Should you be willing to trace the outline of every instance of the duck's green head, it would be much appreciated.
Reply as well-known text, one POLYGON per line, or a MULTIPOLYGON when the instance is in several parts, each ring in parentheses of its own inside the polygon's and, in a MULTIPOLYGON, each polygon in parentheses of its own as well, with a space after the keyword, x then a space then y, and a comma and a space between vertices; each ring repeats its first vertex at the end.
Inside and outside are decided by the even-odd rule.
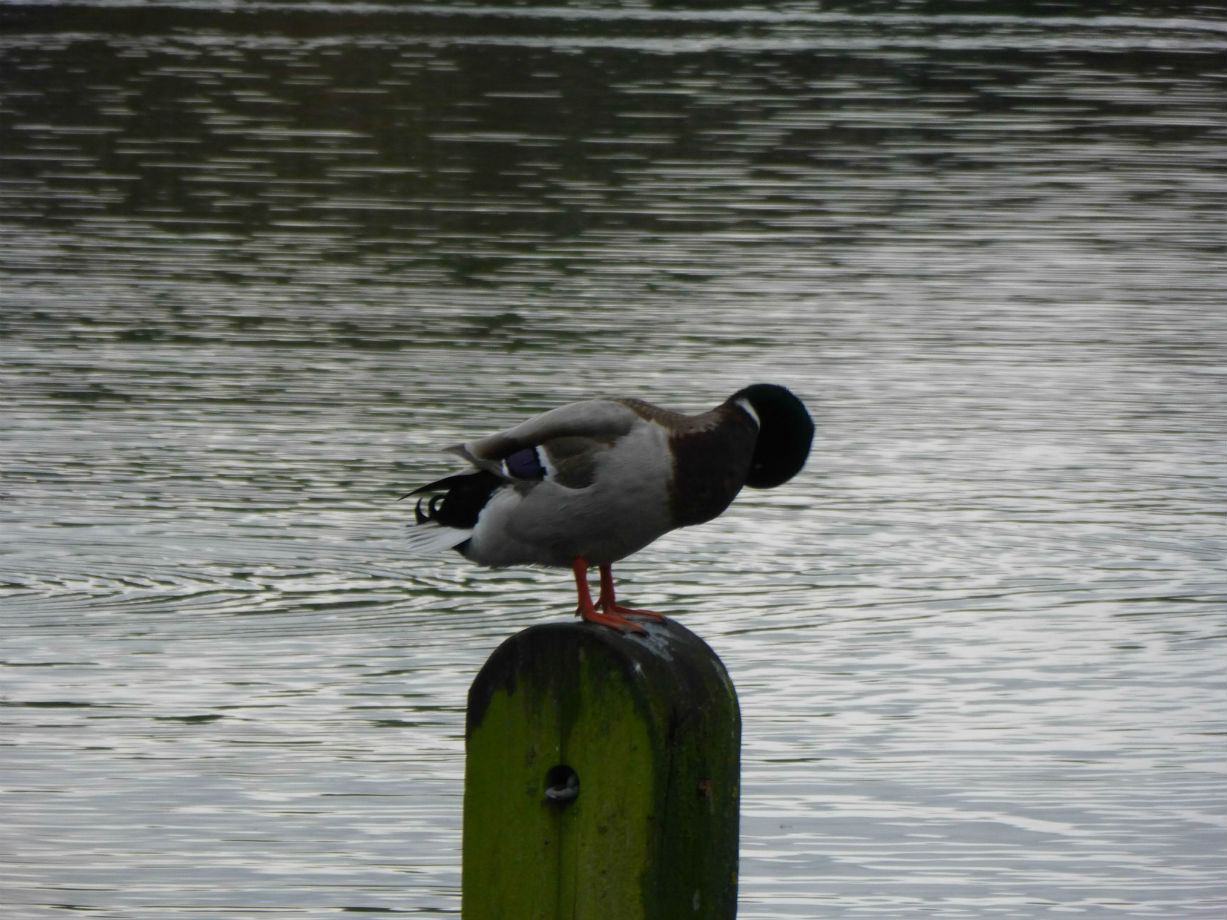
POLYGON ((802 469, 810 451, 815 427, 805 406, 793 393, 784 387, 772 384, 757 384, 744 388, 732 397, 732 401, 745 400, 758 418, 759 432, 745 485, 756 488, 771 488, 782 484, 794 476, 802 469))

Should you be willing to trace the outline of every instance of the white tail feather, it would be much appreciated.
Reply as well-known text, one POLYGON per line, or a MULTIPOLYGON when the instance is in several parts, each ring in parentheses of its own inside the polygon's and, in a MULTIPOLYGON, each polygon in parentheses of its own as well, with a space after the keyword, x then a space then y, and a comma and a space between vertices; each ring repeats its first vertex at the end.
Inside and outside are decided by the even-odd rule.
POLYGON ((406 541, 406 546, 411 554, 426 555, 449 549, 453 549, 471 536, 473 530, 448 527, 443 527, 433 522, 425 522, 410 529, 406 541))

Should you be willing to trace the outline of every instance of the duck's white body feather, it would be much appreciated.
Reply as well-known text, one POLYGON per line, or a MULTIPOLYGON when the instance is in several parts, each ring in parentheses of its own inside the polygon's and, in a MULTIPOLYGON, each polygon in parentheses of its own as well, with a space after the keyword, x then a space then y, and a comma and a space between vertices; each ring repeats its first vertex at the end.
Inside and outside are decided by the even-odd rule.
MULTIPOLYGON (((562 408, 506 433, 518 442, 529 441, 542 449, 546 478, 527 484, 510 483, 495 490, 479 515, 463 555, 483 565, 500 566, 534 563, 566 567, 578 555, 593 564, 611 563, 643 548, 674 526, 669 513, 672 470, 668 462, 668 433, 660 424, 639 418, 623 405, 601 402, 562 408), (608 424, 597 429, 567 409, 598 410, 608 424), (550 448, 555 440, 584 438, 586 448, 572 444, 554 461, 550 448)), ((464 445, 470 454, 479 457, 502 437, 498 435, 464 445)))

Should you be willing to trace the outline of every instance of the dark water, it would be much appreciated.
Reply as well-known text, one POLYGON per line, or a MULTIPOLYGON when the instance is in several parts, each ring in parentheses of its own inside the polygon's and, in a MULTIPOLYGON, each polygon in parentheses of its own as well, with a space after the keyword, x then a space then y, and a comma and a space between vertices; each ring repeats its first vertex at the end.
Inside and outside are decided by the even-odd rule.
POLYGON ((670 536, 618 567, 627 598, 675 614, 719 651, 740 691, 745 727, 740 918, 1221 918, 1227 905, 1227 686, 1222 662, 1227 621, 1227 348, 1223 17, 1206 6, 1175 16, 1140 5, 1013 4, 992 15, 945 4, 781 5, 772 12, 577 5, 553 7, 2 4, 0 23, 0 901, 23 917, 331 916, 347 911, 458 914, 463 705, 469 680, 502 637, 574 606, 566 572, 484 569, 404 556, 400 490, 451 469, 436 447, 587 394, 634 394, 681 409, 704 409, 753 379, 785 382, 811 403, 820 432, 807 472, 783 489, 745 495, 719 522, 670 536))

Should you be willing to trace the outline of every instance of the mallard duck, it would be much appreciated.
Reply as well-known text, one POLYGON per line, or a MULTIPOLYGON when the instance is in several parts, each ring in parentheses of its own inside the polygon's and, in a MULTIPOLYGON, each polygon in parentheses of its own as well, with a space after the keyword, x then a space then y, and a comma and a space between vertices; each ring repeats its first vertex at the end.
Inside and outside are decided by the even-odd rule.
POLYGON ((725 510, 743 486, 770 488, 786 482, 801 470, 810 450, 814 426, 804 404, 785 387, 758 383, 738 391, 713 410, 690 416, 663 409, 637 399, 592 399, 555 408, 507 430, 449 447, 475 469, 431 482, 402 497, 419 496, 409 546, 418 553, 452 548, 476 563, 497 567, 532 563, 573 569, 582 619, 620 629, 644 631, 627 616, 661 618, 657 612, 627 608, 616 602, 611 566, 673 529, 707 522, 725 510), (588 569, 598 567, 601 588, 595 605, 589 592, 588 569))

